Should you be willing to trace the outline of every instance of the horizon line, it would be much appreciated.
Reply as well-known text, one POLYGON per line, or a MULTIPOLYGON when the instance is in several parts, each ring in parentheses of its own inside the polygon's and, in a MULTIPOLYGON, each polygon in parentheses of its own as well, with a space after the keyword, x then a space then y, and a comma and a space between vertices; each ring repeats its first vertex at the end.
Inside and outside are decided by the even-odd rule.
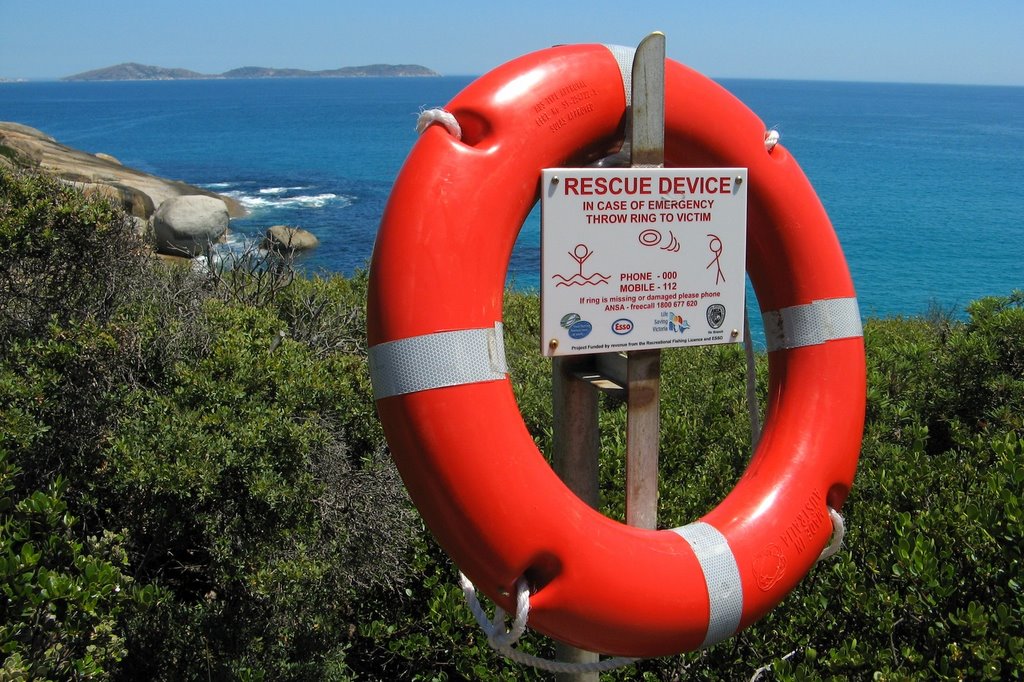
MULTIPOLYGON (((714 81, 760 81, 892 85, 927 85, 942 86, 1023 88, 1024 83, 935 81, 929 80, 916 81, 908 80, 875 80, 850 78, 759 76, 714 76, 702 74, 714 81)), ((14 77, 0 76, 0 84, 35 83, 80 83, 143 82, 209 81, 226 80, 323 80, 323 77, 311 76, 283 77, 225 77, 221 74, 203 74, 206 78, 136 79, 121 79, 69 81, 70 76, 14 77)), ((428 78, 470 78, 474 79, 482 77, 486 73, 443 73, 430 69, 439 75, 428 78)), ((352 76, 339 78, 410 78, 406 76, 352 76)), ((258 68, 279 68, 277 67, 254 67, 258 68)))

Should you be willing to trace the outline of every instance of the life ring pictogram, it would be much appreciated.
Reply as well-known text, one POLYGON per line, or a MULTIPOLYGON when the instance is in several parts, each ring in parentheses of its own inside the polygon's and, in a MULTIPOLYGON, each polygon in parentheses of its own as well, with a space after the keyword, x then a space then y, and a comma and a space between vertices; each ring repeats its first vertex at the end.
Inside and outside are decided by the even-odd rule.
POLYGON ((538 195, 541 168, 583 166, 614 151, 622 144, 632 50, 594 44, 555 47, 531 53, 500 66, 467 86, 446 107, 461 128, 461 140, 440 124, 425 129, 400 170, 384 213, 371 260, 368 302, 368 340, 375 399, 386 438, 409 493, 436 539, 481 591, 510 611, 518 580, 525 576, 531 588, 530 626, 544 634, 588 650, 627 656, 660 656, 707 647, 750 625, 782 600, 809 571, 833 532, 828 509, 842 506, 853 480, 862 436, 866 389, 864 345, 854 287, 831 223, 803 172, 783 146, 766 149, 764 124, 722 87, 675 61, 665 62, 665 154, 667 166, 748 168, 748 270, 765 322, 769 362, 769 400, 763 433, 749 465, 733 490, 700 520, 680 528, 654 531, 629 527, 593 511, 562 484, 535 445, 522 420, 507 372, 501 332, 503 288, 514 241, 538 195))

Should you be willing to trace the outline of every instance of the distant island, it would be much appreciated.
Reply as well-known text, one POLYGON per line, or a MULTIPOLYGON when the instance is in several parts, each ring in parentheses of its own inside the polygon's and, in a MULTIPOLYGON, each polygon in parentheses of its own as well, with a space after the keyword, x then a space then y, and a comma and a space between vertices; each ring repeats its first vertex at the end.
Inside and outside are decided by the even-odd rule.
POLYGON ((441 75, 425 66, 402 64, 398 65, 380 64, 347 67, 325 70, 312 70, 250 66, 233 69, 220 74, 204 74, 182 68, 169 68, 132 63, 125 63, 103 68, 64 77, 62 81, 108 81, 155 80, 235 79, 272 78, 343 78, 366 77, 435 77, 441 75))

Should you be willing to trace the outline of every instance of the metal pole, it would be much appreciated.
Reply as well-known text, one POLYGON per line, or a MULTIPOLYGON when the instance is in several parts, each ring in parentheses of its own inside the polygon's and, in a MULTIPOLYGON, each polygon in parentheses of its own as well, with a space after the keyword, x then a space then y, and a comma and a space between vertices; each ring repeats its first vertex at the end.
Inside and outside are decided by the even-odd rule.
MULTIPOLYGON (((598 468, 599 459, 598 390, 591 382, 577 378, 576 374, 590 365, 592 359, 587 356, 565 356, 553 358, 553 463, 556 473, 579 498, 592 507, 597 508, 599 501, 598 468)), ((556 641, 556 660, 577 663, 597 662, 600 655, 556 641)), ((556 677, 561 682, 599 682, 599 673, 563 673, 556 677)))
MULTIPOLYGON (((553 460, 555 471, 575 494, 595 509, 599 503, 598 470, 599 457, 598 392, 593 383, 577 377, 594 370, 595 356, 562 356, 553 358, 553 460)), ((660 350, 629 352, 626 366, 626 387, 628 391, 626 520, 629 525, 655 529, 657 520, 660 378, 660 350)), ((631 166, 636 167, 662 167, 664 160, 664 80, 665 36, 657 31, 646 37, 639 45, 634 58, 630 131, 631 166)), ((599 661, 599 655, 556 641, 556 660, 583 663, 599 661)), ((559 682, 599 682, 598 672, 558 674, 559 682)))
POLYGON ((655 529, 657 524, 659 437, 660 419, 660 371, 661 355, 660 350, 631 351, 628 355, 627 374, 627 442, 626 465, 626 524, 640 528, 655 529))
MULTIPOLYGON (((661 350, 629 351, 627 363, 627 392, 626 523, 636 527, 655 529, 657 525, 659 435, 660 425, 660 372, 661 350)), ((664 167, 664 85, 665 35, 657 31, 649 35, 640 43, 634 57, 632 77, 631 167, 664 167)))
POLYGON ((553 416, 555 427, 553 434, 553 462, 556 473, 579 498, 594 509, 599 505, 598 473, 599 432, 598 427, 598 389, 590 382, 577 378, 576 373, 589 365, 589 358, 585 356, 563 356, 553 358, 553 416))

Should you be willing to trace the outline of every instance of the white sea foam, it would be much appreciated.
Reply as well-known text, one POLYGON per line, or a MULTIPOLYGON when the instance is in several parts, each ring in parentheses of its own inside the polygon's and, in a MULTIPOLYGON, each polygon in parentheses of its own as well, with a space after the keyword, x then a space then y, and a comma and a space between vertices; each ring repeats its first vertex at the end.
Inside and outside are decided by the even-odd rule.
POLYGON ((209 259, 204 255, 192 259, 192 268, 199 272, 207 272, 211 263, 216 268, 226 263, 229 265, 247 254, 262 253, 261 242, 261 235, 246 234, 241 232, 229 231, 222 242, 213 244, 210 250, 209 259))
POLYGON ((306 187, 299 186, 295 187, 276 187, 262 188, 257 191, 261 195, 277 195, 292 191, 297 191, 307 189, 306 187))
POLYGON ((329 204, 337 204, 346 205, 351 204, 353 199, 350 197, 333 193, 324 193, 312 195, 280 196, 292 188, 267 188, 273 190, 281 189, 280 193, 260 190, 257 195, 247 194, 240 191, 233 191, 224 193, 236 199, 245 207, 250 210, 295 208, 321 208, 329 204))
POLYGON ((351 199, 347 197, 340 197, 333 193, 324 193, 319 195, 299 196, 290 198, 282 199, 282 203, 285 205, 297 204, 295 205, 315 207, 318 208, 336 200, 341 200, 345 203, 351 203, 351 199))

